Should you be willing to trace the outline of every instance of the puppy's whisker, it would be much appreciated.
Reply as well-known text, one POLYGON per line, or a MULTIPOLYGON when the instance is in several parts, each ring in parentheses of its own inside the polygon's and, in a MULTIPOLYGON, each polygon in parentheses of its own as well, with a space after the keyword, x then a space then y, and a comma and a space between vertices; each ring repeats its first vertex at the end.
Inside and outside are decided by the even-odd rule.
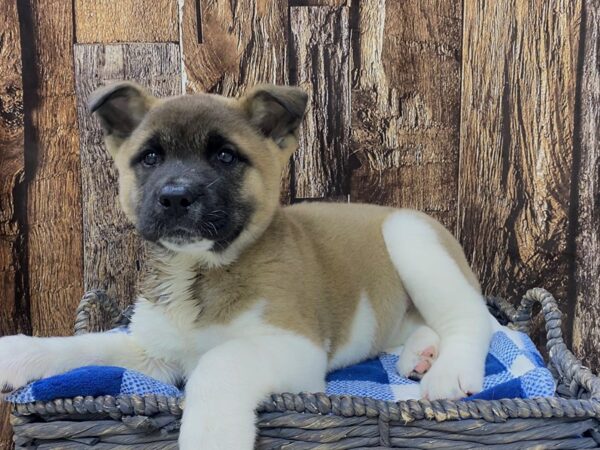
POLYGON ((216 236, 218 233, 217 229, 213 222, 209 222, 209 224, 213 229, 216 236))
POLYGON ((215 210, 208 213, 207 212, 206 216, 217 217, 226 217, 228 216, 226 211, 220 210, 215 210))
POLYGON ((204 216, 208 217, 212 217, 217 219, 226 218, 227 218, 227 214, 223 215, 211 213, 209 213, 204 216))
POLYGON ((209 188, 216 183, 216 182, 221 180, 221 177, 217 177, 217 178, 207 185, 206 188, 209 188))

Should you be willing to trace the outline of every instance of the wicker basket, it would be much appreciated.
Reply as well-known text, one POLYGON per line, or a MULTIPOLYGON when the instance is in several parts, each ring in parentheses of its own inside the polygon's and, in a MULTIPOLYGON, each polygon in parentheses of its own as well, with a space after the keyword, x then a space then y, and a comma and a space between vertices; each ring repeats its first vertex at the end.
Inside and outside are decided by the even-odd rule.
MULTIPOLYGON (((470 449, 474 448, 517 449, 570 449, 599 448, 600 380, 581 364, 565 346, 561 333, 561 314, 553 297, 545 290, 537 288, 527 292, 517 311, 503 299, 489 298, 490 311, 516 329, 527 332, 533 304, 540 301, 546 322, 550 368, 558 381, 557 398, 509 399, 493 401, 405 401, 396 403, 349 396, 328 396, 324 394, 276 394, 258 408, 259 449, 343 449, 366 448, 470 449)), ((176 441, 183 405, 182 400, 157 396, 79 397, 14 406, 12 418, 17 449, 177 449, 176 441)), ((78 310, 75 330, 76 334, 99 330, 128 322, 128 315, 120 313, 103 292, 93 291, 85 295, 78 310)))

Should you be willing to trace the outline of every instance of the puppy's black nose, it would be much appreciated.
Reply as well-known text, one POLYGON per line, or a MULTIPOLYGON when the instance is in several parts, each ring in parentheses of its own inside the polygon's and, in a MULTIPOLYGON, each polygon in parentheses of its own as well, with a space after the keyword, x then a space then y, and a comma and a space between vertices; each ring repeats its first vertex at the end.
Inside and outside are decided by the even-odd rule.
POLYGON ((174 184, 167 184, 161 188, 158 199, 160 204, 168 214, 177 217, 181 216, 187 213, 189 207, 194 203, 195 199, 190 189, 186 186, 174 184))

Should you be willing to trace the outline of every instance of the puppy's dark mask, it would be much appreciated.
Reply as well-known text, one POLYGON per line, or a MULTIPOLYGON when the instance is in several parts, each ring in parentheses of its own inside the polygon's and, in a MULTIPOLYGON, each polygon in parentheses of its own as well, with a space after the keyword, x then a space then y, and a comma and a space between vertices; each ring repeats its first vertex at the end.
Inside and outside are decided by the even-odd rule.
POLYGON ((271 207, 256 194, 265 192, 272 197, 273 179, 277 180, 282 165, 296 145, 296 132, 305 110, 307 95, 295 87, 259 86, 240 99, 228 99, 215 95, 203 94, 177 97, 161 100, 155 98, 137 84, 124 82, 102 88, 95 92, 90 101, 90 109, 98 115, 105 133, 106 144, 117 165, 120 174, 121 204, 141 235, 147 240, 173 247, 192 245, 215 252, 224 251, 235 241, 263 209, 271 207))

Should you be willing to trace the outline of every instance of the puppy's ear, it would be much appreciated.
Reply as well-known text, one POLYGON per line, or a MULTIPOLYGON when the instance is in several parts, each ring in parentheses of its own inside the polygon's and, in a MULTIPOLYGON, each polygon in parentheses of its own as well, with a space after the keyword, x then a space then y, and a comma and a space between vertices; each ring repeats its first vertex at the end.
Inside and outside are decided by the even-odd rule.
POLYGON ((136 83, 123 81, 108 85, 97 89, 91 96, 89 100, 89 108, 92 113, 96 113, 100 120, 107 136, 119 141, 128 138, 142 120, 153 104, 157 99, 149 94, 146 90, 136 83))
POLYGON ((295 132, 302 120, 306 108, 308 97, 306 93, 299 88, 273 85, 259 85, 253 89, 242 98, 242 105, 251 123, 257 127, 266 136, 271 138, 281 147, 285 146, 284 141, 287 136, 295 132))

